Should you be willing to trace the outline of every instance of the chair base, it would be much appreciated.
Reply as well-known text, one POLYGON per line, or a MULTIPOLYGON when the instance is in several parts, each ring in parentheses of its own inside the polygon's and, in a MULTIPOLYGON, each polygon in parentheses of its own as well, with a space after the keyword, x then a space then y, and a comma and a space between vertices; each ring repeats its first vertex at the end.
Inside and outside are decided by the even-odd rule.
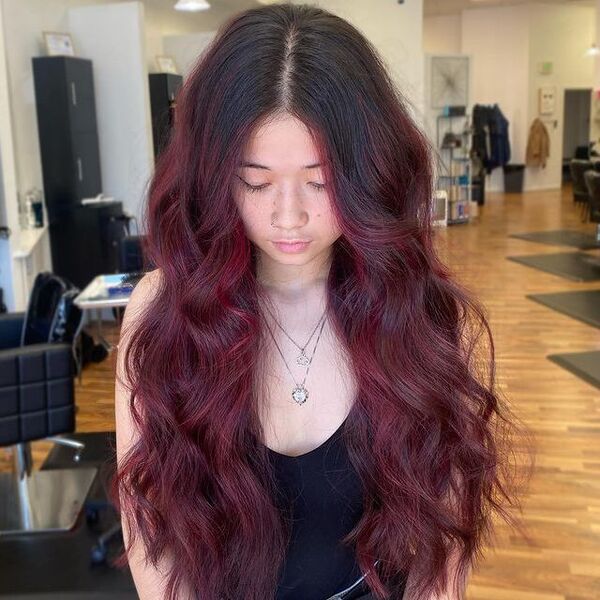
POLYGON ((0 474, 0 536, 68 531, 73 528, 78 518, 90 489, 98 472, 98 467, 88 468, 38 470, 22 478, 6 473, 0 474))

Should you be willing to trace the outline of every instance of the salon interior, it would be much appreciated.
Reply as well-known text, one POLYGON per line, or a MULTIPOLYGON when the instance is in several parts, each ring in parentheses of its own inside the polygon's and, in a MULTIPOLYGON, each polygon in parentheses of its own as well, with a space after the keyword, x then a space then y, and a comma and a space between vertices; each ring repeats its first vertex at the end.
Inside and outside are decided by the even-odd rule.
MULTIPOLYGON (((130 571, 110 565, 123 543, 121 527, 104 487, 114 465, 109 459, 115 438, 114 392, 115 358, 122 316, 132 290, 145 272, 142 253, 144 201, 155 162, 170 134, 179 88, 222 22, 238 11, 262 4, 256 0, 0 0, 0 598, 137 598, 130 571), (69 376, 58 384, 42 357, 56 344, 64 354, 69 376)), ((469 580, 466 597, 471 600, 599 600, 600 594, 600 48, 600 0, 318 0, 314 3, 357 25, 379 51, 437 152, 436 189, 432 211, 437 249, 456 277, 478 295, 485 307, 495 341, 498 387, 536 438, 536 464, 521 511, 531 541, 526 543, 500 522, 494 547, 489 547, 469 580)))

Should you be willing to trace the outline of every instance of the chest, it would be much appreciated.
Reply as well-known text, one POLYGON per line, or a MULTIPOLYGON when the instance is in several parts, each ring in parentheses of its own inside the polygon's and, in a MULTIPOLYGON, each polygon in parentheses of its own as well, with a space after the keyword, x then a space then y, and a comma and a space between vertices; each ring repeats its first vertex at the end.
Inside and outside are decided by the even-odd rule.
POLYGON ((276 337, 279 352, 274 343, 267 346, 260 377, 258 410, 263 430, 263 444, 276 452, 290 456, 296 456, 309 452, 323 444, 341 425, 353 405, 357 390, 350 363, 340 343, 326 324, 314 354, 313 350, 316 335, 306 349, 306 355, 312 360, 307 372, 307 366, 298 364, 299 348, 285 336, 276 337), (309 397, 300 405, 291 397, 294 386, 303 382, 309 397))

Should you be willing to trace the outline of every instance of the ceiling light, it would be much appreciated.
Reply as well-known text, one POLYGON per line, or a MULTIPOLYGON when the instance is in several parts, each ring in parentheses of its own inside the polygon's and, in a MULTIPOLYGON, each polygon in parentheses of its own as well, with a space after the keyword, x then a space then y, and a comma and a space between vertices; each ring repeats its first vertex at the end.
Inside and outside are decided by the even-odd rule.
POLYGON ((199 11, 207 10, 211 8, 210 3, 206 0, 178 0, 174 7, 175 10, 192 12, 199 11))
POLYGON ((586 52, 586 56, 594 56, 600 54, 600 50, 595 43, 592 43, 590 47, 586 52))

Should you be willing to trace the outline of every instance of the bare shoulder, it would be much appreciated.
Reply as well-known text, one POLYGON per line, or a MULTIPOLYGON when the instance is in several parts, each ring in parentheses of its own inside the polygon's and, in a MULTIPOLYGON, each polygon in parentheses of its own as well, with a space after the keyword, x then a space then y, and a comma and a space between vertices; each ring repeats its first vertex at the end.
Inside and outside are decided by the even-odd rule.
POLYGON ((130 406, 134 368, 134 362, 126 354, 131 341, 131 337, 139 323, 140 317, 158 288, 158 284, 161 275, 158 269, 145 274, 135 286, 126 306, 120 329, 115 366, 115 415, 117 458, 119 462, 135 441, 138 433, 131 414, 130 406))
POLYGON ((158 268, 151 271, 147 271, 138 284, 142 282, 149 287, 153 287, 158 288, 158 287, 162 281, 163 276, 161 268, 158 268))
POLYGON ((159 289, 162 279, 162 273, 160 269, 156 269, 146 273, 138 282, 134 287, 125 309, 121 326, 119 346, 121 349, 126 341, 124 336, 129 335, 132 328, 159 289))
POLYGON ((129 405, 131 389, 133 368, 131 357, 127 357, 127 351, 132 335, 135 331, 144 312, 154 295, 158 290, 162 275, 158 268, 145 274, 136 285, 133 290, 126 306, 122 321, 117 348, 117 354, 115 366, 115 412, 118 456, 122 456, 134 440, 134 428, 129 409, 129 405))
POLYGON ((149 301, 154 294, 158 292, 163 277, 161 269, 155 269, 146 273, 135 286, 133 290, 129 301, 127 307, 133 306, 138 309, 141 304, 149 301))

